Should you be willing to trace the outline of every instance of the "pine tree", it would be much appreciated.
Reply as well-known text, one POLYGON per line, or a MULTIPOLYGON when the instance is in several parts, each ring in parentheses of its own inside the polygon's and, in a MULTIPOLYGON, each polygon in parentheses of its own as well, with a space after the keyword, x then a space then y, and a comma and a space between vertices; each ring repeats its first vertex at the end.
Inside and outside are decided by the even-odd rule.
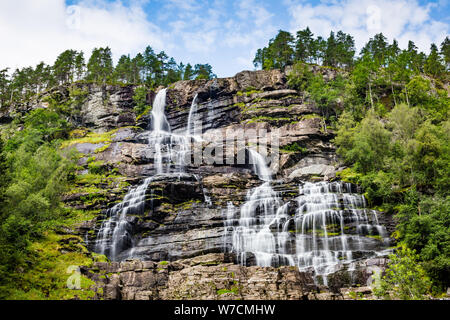
POLYGON ((326 47, 324 56, 323 65, 334 67, 337 67, 337 52, 338 48, 337 43, 334 32, 332 31, 326 42, 326 47))
POLYGON ((430 53, 426 60, 424 67, 424 72, 436 78, 438 78, 442 76, 445 71, 445 68, 441 61, 441 57, 439 55, 438 49, 435 43, 431 44, 430 53))
POLYGON ((336 34, 336 46, 337 44, 336 61, 337 65, 342 68, 350 68, 353 64, 353 60, 355 52, 355 45, 354 40, 352 36, 341 31, 336 34))
POLYGON ((115 78, 119 81, 126 83, 131 83, 133 78, 132 66, 130 56, 128 55, 122 55, 119 60, 116 67, 114 72, 115 74, 115 78))
POLYGON ((53 66, 53 72, 54 76, 59 84, 65 84, 70 83, 74 81, 75 72, 76 68, 76 62, 78 53, 74 50, 66 50, 58 56, 53 66))
POLYGON ((441 50, 440 52, 444 59, 446 66, 447 71, 450 67, 450 40, 448 36, 447 36, 443 42, 441 43, 440 50, 441 50))
POLYGON ((183 75, 183 80, 191 80, 194 76, 195 74, 192 66, 189 62, 185 67, 183 75))
POLYGON ((76 80, 78 81, 82 79, 85 73, 86 64, 85 63, 84 53, 81 51, 76 55, 75 62, 75 72, 76 80))
POLYGON ((212 70, 212 66, 208 64, 196 64, 194 67, 194 72, 196 76, 195 79, 204 79, 208 80, 216 77, 212 70))
POLYGON ((8 68, 6 69, 0 70, 0 110, 6 105, 8 104, 9 100, 9 95, 10 87, 9 89, 10 82, 8 74, 8 68))
POLYGON ((369 54, 376 63, 377 65, 382 66, 386 66, 389 48, 386 37, 381 33, 374 35, 374 38, 371 38, 361 51, 361 55, 369 54))
POLYGON ((308 26, 306 29, 298 31, 296 35, 295 50, 295 57, 297 61, 308 62, 312 62, 312 55, 314 44, 314 40, 313 35, 308 26))
POLYGON ((131 82, 135 84, 142 84, 143 82, 142 77, 143 71, 145 67, 145 63, 144 56, 140 53, 138 53, 131 61, 131 82))
POLYGON ((269 59, 273 61, 273 68, 283 69, 287 66, 293 64, 294 60, 294 53, 293 44, 295 39, 290 33, 282 30, 280 30, 276 37, 269 42, 268 53, 269 59))
POLYGON ((107 81, 112 79, 113 71, 112 53, 109 47, 104 48, 95 48, 92 53, 87 66, 87 80, 99 82, 106 84, 107 81))

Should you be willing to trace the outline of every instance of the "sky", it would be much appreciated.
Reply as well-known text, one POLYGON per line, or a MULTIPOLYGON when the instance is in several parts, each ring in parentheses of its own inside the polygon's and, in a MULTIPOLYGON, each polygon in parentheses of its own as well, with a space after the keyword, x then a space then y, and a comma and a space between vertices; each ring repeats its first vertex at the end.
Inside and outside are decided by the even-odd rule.
POLYGON ((449 35, 450 15, 450 0, 423 1, 419 0, 340 0, 271 0, 267 1, 249 0, 58 0, 0 0, 0 69, 33 66, 43 61, 51 65, 58 55, 66 49, 83 50, 88 58, 93 48, 110 46, 115 62, 123 54, 135 55, 149 45, 157 51, 164 51, 178 62, 189 63, 210 63, 218 77, 232 76, 243 70, 255 70, 252 61, 257 49, 267 46, 269 40, 275 36, 278 30, 285 30, 294 33, 309 26, 315 36, 327 37, 332 30, 350 33, 354 38, 358 52, 367 41, 380 31, 391 41, 395 38, 403 49, 409 40, 413 40, 419 49, 428 53, 431 43, 439 44, 449 35))

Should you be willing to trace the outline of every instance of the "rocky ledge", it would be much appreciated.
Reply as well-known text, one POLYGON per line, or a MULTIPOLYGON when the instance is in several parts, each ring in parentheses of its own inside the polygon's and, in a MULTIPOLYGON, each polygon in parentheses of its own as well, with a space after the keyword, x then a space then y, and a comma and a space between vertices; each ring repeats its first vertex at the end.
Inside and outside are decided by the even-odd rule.
POLYGON ((368 260, 361 264, 350 275, 362 285, 351 287, 350 278, 337 274, 326 288, 315 284, 311 273, 305 272, 299 272, 297 267, 246 267, 232 263, 232 257, 225 254, 208 254, 190 259, 179 260, 174 262, 163 261, 159 262, 134 260, 119 262, 96 262, 92 268, 83 268, 82 273, 97 282, 96 293, 96 299, 115 300, 265 300, 342 300, 360 298, 371 298, 372 292, 370 278, 377 267, 385 267, 386 259, 381 258, 368 260))

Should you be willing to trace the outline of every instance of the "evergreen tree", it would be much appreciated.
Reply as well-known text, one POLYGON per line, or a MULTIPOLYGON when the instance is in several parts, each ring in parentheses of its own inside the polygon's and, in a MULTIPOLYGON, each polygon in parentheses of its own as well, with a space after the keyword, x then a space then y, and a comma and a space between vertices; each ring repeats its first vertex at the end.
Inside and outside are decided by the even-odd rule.
POLYGON ((84 53, 81 51, 77 53, 75 60, 75 73, 76 79, 77 81, 82 79, 85 73, 86 66, 85 62, 84 53))
POLYGON ((183 76, 183 80, 191 80, 194 76, 195 75, 194 70, 191 64, 189 62, 184 69, 183 76))
POLYGON ((143 72, 142 79, 148 83, 151 83, 151 79, 153 79, 157 71, 158 71, 160 67, 159 65, 157 56, 154 51, 150 46, 147 46, 143 54, 144 65, 143 66, 143 72))
POLYGON ((354 40, 352 36, 341 31, 339 31, 336 36, 337 47, 336 58, 337 65, 342 68, 350 68, 353 64, 353 60, 355 52, 355 45, 354 40))
POLYGON ((294 61, 294 53, 293 44, 295 40, 293 36, 288 32, 280 30, 276 37, 269 42, 268 53, 268 57, 272 62, 274 68, 284 69, 287 65, 292 65, 294 61))
POLYGON ((115 69, 115 78, 119 81, 126 83, 132 83, 133 81, 133 76, 132 65, 131 60, 129 55, 122 55, 119 60, 115 69))
POLYGON ((160 85, 164 83, 164 78, 166 70, 166 66, 168 58, 167 54, 163 51, 161 51, 161 52, 157 54, 153 64, 154 82, 156 86, 160 85))
POLYGON ((0 109, 1 109, 6 105, 9 103, 9 93, 10 89, 9 86, 10 82, 8 74, 8 68, 6 69, 0 70, 0 109))
POLYGON ((206 79, 208 80, 216 77, 212 70, 212 66, 208 64, 196 64, 194 67, 194 74, 196 75, 195 79, 206 79))
POLYGON ((410 67, 416 75, 423 71, 423 67, 426 57, 423 53, 419 53, 417 49, 418 49, 415 45, 413 41, 409 41, 407 51, 409 55, 410 65, 410 67))
POLYGON ((324 39, 320 36, 318 36, 316 40, 313 43, 313 45, 311 51, 312 59, 316 62, 314 63, 318 64, 324 61, 327 44, 326 40, 324 39))
POLYGON ((131 79, 132 83, 136 84, 140 84, 143 83, 142 77, 141 76, 143 72, 145 65, 145 61, 144 56, 140 53, 138 53, 131 61, 131 79))
POLYGON ((49 88, 55 84, 54 78, 51 69, 51 67, 42 62, 38 64, 34 70, 31 75, 31 79, 30 80, 33 86, 33 90, 35 93, 39 93, 43 91, 44 90, 49 88))
POLYGON ((374 35, 374 38, 371 38, 361 51, 361 55, 369 54, 376 63, 377 65, 382 66, 387 66, 387 59, 389 55, 389 46, 386 37, 381 33, 374 35))
POLYGON ((258 49, 255 55, 255 57, 253 61, 253 63, 256 68, 261 67, 261 69, 267 69, 267 65, 266 60, 268 55, 267 54, 267 48, 261 48, 263 49, 258 49))
POLYGON ((450 40, 448 36, 447 36, 443 42, 441 44, 440 48, 441 52, 440 52, 444 59, 446 66, 447 71, 450 67, 450 40))
POLYGON ((437 46, 433 43, 430 49, 430 53, 426 60, 424 67, 424 72, 436 78, 438 78, 442 76, 445 71, 445 68, 441 61, 441 58, 439 54, 437 46))
POLYGON ((77 65, 77 59, 78 53, 74 50, 66 50, 58 56, 53 66, 53 72, 54 76, 59 84, 65 84, 73 82, 77 65))
POLYGON ((288 65, 292 65, 295 57, 295 53, 293 47, 295 39, 290 33, 285 31, 279 30, 277 36, 269 41, 269 47, 258 50, 255 56, 254 63, 255 67, 260 66, 264 69, 283 69, 288 65))
POLYGON ((181 73, 179 69, 179 67, 174 59, 175 58, 170 58, 166 65, 166 74, 164 78, 164 85, 166 85, 166 86, 170 84, 178 81, 181 80, 181 73))
POLYGON ((107 81, 112 79, 113 73, 113 69, 112 54, 110 48, 106 47, 107 48, 95 48, 92 53, 87 66, 87 80, 95 81, 101 83, 106 84, 107 81))
POLYGON ((337 57, 338 45, 335 36, 334 32, 332 31, 326 42, 326 48, 324 54, 324 56, 323 65, 335 67, 337 67, 337 57))
POLYGON ((313 58, 314 42, 313 34, 308 27, 306 29, 298 31, 296 35, 295 50, 295 57, 297 61, 308 62, 312 62, 313 58))

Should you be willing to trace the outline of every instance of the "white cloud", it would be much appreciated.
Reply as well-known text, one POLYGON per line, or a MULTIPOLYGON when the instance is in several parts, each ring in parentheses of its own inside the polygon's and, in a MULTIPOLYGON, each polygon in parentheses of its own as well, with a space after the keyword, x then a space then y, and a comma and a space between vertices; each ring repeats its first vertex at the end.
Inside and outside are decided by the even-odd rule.
POLYGON ((309 26, 312 32, 323 37, 328 37, 330 30, 336 31, 341 30, 354 36, 357 49, 361 49, 367 41, 377 33, 381 32, 391 41, 397 38, 401 47, 406 47, 408 40, 414 41, 417 47, 424 52, 429 52, 429 48, 432 42, 438 44, 443 41, 449 30, 448 24, 430 19, 430 10, 436 4, 421 5, 415 0, 401 0, 397 1, 379 0, 347 0, 339 2, 322 2, 316 5, 307 4, 286 0, 292 18, 291 33, 309 26))
POLYGON ((138 52, 148 45, 160 50, 168 48, 163 42, 165 34, 156 26, 148 21, 139 1, 135 1, 129 6, 125 6, 118 0, 108 4, 103 0, 81 0, 76 6, 66 7, 64 0, 17 0, 13 1, 0 1, 0 35, 3 50, 0 51, 0 68, 7 67, 13 68, 34 65, 42 61, 51 64, 58 54, 67 49, 83 50, 88 57, 93 47, 110 46, 116 59, 121 54, 138 52))

